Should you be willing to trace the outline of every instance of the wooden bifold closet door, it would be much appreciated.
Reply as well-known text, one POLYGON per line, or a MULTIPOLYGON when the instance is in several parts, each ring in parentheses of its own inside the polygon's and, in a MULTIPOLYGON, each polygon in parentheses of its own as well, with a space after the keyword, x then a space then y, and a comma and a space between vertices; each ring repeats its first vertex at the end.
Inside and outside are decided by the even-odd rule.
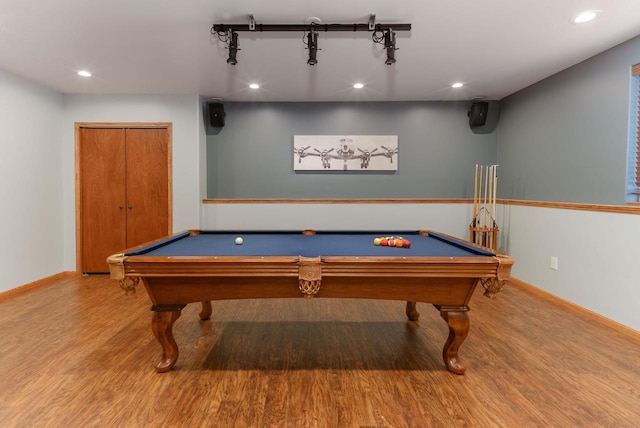
POLYGON ((80 236, 81 270, 86 273, 108 272, 106 257, 124 249, 135 246, 166 235, 170 233, 170 178, 169 132, 167 128, 103 128, 85 127, 79 129, 80 236))

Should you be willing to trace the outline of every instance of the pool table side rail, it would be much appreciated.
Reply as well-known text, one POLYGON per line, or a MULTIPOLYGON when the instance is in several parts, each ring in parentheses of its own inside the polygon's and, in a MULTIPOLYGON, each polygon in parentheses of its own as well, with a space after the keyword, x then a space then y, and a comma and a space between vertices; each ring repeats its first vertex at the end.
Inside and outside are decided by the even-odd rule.
MULTIPOLYGON (((126 277, 178 276, 193 277, 202 276, 213 277, 262 276, 266 277, 281 276, 297 276, 301 262, 309 259, 301 256, 149 256, 143 255, 153 249, 171 243, 188 236, 200 234, 199 230, 189 230, 128 249, 107 258, 111 279, 122 280, 126 277)), ((509 280, 513 259, 506 255, 496 253, 492 256, 450 257, 398 256, 321 256, 322 276, 359 276, 394 277, 444 277, 451 276, 453 266, 458 277, 494 278, 499 281, 509 280)), ((421 229, 419 235, 436 235, 454 243, 459 243, 472 251, 474 247, 483 252, 490 252, 487 248, 444 234, 421 229)), ((212 230, 201 233, 213 234, 212 230)))
MULTIPOLYGON (((272 276, 288 274, 297 275, 300 263, 308 258, 297 256, 275 256, 266 258, 261 256, 127 256, 121 253, 108 257, 108 261, 112 279, 121 279, 125 276, 272 276)), ((508 280, 513 260, 507 256, 498 255, 493 257, 432 257, 427 259, 423 257, 358 257, 334 256, 320 257, 319 262, 322 266, 323 276, 374 276, 397 277, 409 276, 414 277, 442 277, 451 276, 454 269, 456 277, 493 277, 499 280, 508 280)))

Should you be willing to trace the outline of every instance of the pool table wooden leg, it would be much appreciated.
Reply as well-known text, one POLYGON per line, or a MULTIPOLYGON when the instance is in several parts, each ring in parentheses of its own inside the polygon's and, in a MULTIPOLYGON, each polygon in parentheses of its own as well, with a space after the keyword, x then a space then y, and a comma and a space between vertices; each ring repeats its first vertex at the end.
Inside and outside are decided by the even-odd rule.
POLYGON ((152 331, 162 348, 162 355, 161 359, 156 365, 156 371, 161 372, 167 372, 172 368, 177 360, 179 353, 177 344, 174 339, 172 329, 174 322, 181 316, 181 311, 185 305, 158 305, 151 308, 153 312, 152 321, 152 331))
POLYGON ((416 309, 416 302, 414 301, 407 301, 406 304, 406 314, 409 320, 412 321, 417 321, 419 318, 420 314, 416 309))
POLYGON ((203 320, 208 320, 211 318, 212 312, 212 306, 211 301, 202 301, 202 308, 200 313, 199 314, 200 319, 203 320))
POLYGON ((456 307, 436 306, 440 311, 441 317, 447 322, 449 329, 449 335, 443 349, 443 358, 448 370, 456 374, 463 374, 467 367, 462 363, 458 356, 458 352, 459 348, 466 338, 469 331, 469 326, 468 307, 456 307))

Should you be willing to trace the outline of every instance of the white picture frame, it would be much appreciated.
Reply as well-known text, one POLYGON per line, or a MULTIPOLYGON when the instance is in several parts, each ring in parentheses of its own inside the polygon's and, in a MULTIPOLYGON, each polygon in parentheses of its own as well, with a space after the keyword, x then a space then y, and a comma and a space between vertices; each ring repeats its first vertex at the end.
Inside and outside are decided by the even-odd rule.
POLYGON ((293 144, 294 162, 294 171, 398 171, 398 135, 295 135, 293 144))

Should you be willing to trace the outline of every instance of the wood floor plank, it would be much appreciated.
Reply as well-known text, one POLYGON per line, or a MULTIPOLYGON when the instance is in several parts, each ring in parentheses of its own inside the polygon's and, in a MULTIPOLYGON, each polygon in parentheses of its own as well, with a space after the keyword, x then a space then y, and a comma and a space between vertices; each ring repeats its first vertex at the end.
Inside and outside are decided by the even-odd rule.
POLYGON ((471 299, 471 330, 459 353, 469 368, 463 377, 448 373, 440 357, 448 328, 432 306, 419 303, 420 321, 406 322, 403 302, 325 299, 214 301, 211 321, 203 321, 198 318, 199 305, 187 305, 173 330, 181 352, 175 368, 166 374, 155 373, 154 364, 162 352, 152 333, 150 303, 142 287, 135 296, 124 296, 116 283, 101 275, 85 277, 64 275, 44 287, 35 287, 0 299, 0 419, 2 427, 86 427, 90 426, 157 427, 512 427, 557 426, 640 427, 640 342, 590 317, 553 304, 520 287, 509 286, 493 301, 478 293, 471 299))

